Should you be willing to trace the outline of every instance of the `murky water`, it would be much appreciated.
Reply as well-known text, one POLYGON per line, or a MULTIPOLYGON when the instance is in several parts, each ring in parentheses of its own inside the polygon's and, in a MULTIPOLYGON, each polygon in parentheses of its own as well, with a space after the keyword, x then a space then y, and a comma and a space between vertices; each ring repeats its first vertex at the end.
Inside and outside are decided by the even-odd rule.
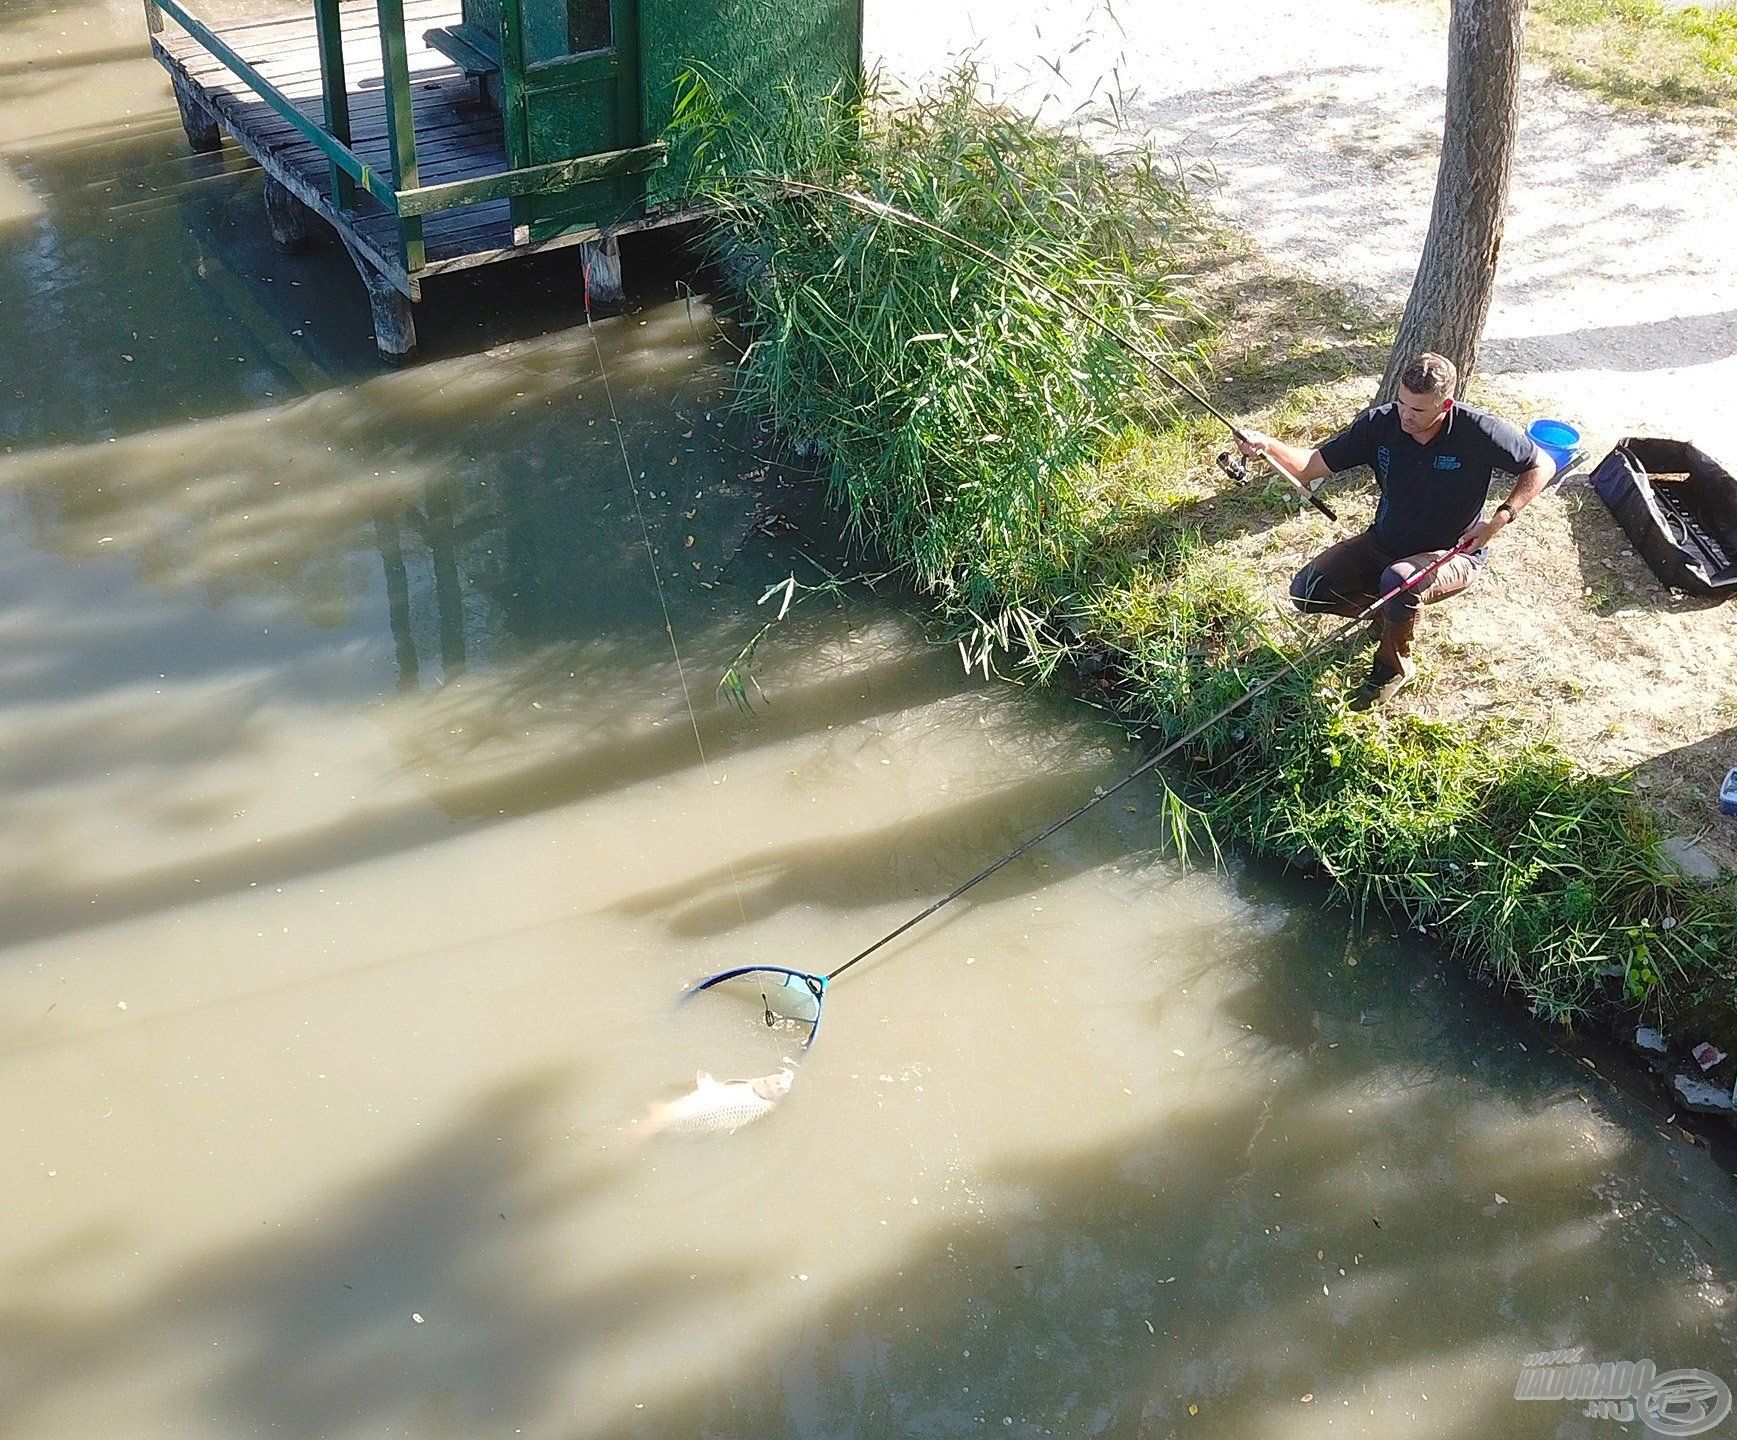
POLYGON ((0 422, 0 1111, 6 1130, 0 1258, 0 1437, 1089 1435, 1599 1436, 1641 1432, 1567 1402, 1512 1399, 1526 1353, 1555 1348, 1735 1375, 1731 1180, 1672 1126, 1539 1039, 1429 951, 1355 929, 1311 890, 1179 868, 1153 851, 1149 792, 1107 807, 838 983, 790 1098, 768 1119, 725 1140, 639 1142, 632 1122, 703 1069, 762 1074, 794 1048, 725 1002, 672 1003, 693 977, 746 960, 829 968, 1122 770, 1134 753, 1075 705, 975 681, 896 609, 811 600, 764 644, 752 715, 717 701, 717 676, 764 620, 762 589, 809 564, 788 541, 742 540, 765 485, 753 427, 723 422, 717 334, 702 306, 662 297, 587 332, 561 259, 448 285, 422 313, 426 363, 386 375, 373 362, 360 290, 339 253, 279 258, 264 241, 256 181, 231 160, 189 160, 129 5, 0 12, 0 422), (612 425, 612 395, 643 509, 643 530, 612 425))

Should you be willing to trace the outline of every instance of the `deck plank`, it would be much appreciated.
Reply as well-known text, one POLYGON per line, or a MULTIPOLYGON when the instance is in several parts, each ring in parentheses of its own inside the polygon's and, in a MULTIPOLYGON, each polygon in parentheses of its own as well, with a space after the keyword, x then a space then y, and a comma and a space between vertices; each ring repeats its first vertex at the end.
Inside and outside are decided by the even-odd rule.
MULTIPOLYGON (((355 211, 339 213, 330 201, 330 165, 324 153, 216 57, 172 22, 152 40, 165 65, 187 75, 239 144, 349 236, 394 283, 414 297, 418 276, 406 276, 394 259, 399 253, 399 220, 371 197, 362 195, 355 211)), ((507 171, 502 116, 477 100, 474 84, 449 58, 422 42, 423 31, 460 20, 459 0, 404 0, 420 182, 430 185, 507 171)), ((311 13, 221 27, 222 38, 310 121, 324 123, 316 30, 311 13)), ((589 230, 534 243, 515 244, 511 203, 505 198, 428 214, 423 220, 427 275, 466 268, 575 244, 596 234, 589 230)), ((371 3, 344 4, 340 10, 353 151, 383 176, 392 173, 377 19, 371 3)), ((647 217, 623 228, 666 223, 671 216, 647 217)))

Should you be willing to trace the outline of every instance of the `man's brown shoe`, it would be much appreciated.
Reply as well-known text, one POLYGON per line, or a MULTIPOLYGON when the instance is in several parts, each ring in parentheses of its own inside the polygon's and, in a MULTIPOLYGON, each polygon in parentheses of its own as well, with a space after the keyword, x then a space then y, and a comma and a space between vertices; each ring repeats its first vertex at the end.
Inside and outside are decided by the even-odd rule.
POLYGON ((1401 658, 1397 671, 1378 659, 1372 667, 1369 677, 1353 694, 1348 707, 1355 711, 1364 711, 1389 702, 1397 693, 1414 679, 1417 672, 1416 665, 1408 659, 1401 658))

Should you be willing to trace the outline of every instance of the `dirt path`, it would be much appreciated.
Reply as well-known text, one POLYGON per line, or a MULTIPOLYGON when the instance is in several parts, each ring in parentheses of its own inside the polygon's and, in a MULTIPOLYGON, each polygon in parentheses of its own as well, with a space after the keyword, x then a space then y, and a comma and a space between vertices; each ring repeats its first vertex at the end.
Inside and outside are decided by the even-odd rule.
MULTIPOLYGON (((1273 262, 1386 311, 1402 307, 1427 226, 1444 100, 1446 8, 1364 0, 1242 0, 1238 3, 1094 6, 1039 0, 968 0, 948 8, 885 0, 867 7, 869 55, 901 80, 916 81, 970 52, 1000 95, 1057 120, 1084 117, 1125 139, 1144 138, 1211 171, 1205 186, 1214 206, 1273 262)), ((1516 420, 1553 414, 1579 425, 1595 458, 1628 433, 1688 438, 1737 469, 1737 265, 1731 253, 1737 211, 1737 152, 1684 125, 1617 110, 1534 74, 1527 87, 1501 272, 1481 362, 1486 396, 1516 420)), ((1497 713, 1548 729, 1593 766, 1634 766, 1672 828, 1737 867, 1737 823, 1718 816, 1714 791, 1726 768, 1737 763, 1737 602, 1711 607, 1671 597, 1641 564, 1595 495, 1571 483, 1500 544, 1481 595, 1441 611, 1428 636, 1438 683, 1414 703, 1443 718, 1497 713)), ((1257 558, 1278 576, 1291 557, 1280 545, 1257 558)))

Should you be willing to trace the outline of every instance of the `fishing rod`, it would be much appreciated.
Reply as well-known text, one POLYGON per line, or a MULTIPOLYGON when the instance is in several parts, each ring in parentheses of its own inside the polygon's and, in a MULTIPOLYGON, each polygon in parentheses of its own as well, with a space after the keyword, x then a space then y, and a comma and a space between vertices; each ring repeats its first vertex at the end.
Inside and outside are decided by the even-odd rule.
POLYGON ((827 973, 814 973, 773 965, 737 966, 694 984, 687 993, 689 997, 726 982, 761 977, 761 998, 767 1025, 790 1019, 811 1027, 804 1048, 811 1046, 818 1028, 826 987, 834 980, 963 895, 1155 767, 1316 656, 1340 642, 1392 600, 1423 585, 1450 559, 1469 552, 1471 547, 1463 540, 1377 599, 1332 632, 1304 649, 1273 673, 1151 755, 1123 777, 1012 850, 827 973), (780 989, 796 992, 801 1004, 792 1014, 787 994, 776 1007, 771 996, 780 989), (775 982, 763 977, 780 976, 775 982))
MULTIPOLYGON (((1035 287, 1137 357, 1195 403, 1226 426, 1238 443, 1256 449, 1245 430, 1226 412, 1138 340, 1119 331, 1083 305, 1024 266, 916 214, 855 191, 771 175, 752 173, 736 177, 744 181, 770 186, 792 193, 837 199, 863 212, 888 218, 927 232, 968 255, 999 267, 1030 286, 1035 287)), ((1328 520, 1337 522, 1337 513, 1310 488, 1279 466, 1263 449, 1256 451, 1271 469, 1328 520)), ((1217 465, 1231 479, 1241 484, 1247 477, 1247 469, 1241 458, 1222 451, 1217 457, 1217 465)))

